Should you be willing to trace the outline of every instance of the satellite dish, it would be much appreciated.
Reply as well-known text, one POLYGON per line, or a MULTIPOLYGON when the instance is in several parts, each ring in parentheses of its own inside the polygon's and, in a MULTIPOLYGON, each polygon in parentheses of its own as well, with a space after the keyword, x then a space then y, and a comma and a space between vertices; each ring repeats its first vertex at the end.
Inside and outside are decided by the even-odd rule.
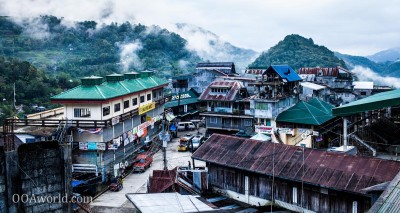
POLYGON ((308 135, 304 133, 301 135, 302 139, 306 139, 308 136, 308 135))

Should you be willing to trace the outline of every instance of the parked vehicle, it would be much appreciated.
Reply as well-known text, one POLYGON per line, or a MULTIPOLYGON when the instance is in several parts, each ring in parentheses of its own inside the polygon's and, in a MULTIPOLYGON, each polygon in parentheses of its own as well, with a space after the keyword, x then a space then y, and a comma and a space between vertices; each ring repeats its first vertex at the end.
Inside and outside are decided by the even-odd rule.
POLYGON ((187 151, 189 148, 191 143, 194 136, 190 134, 186 134, 185 136, 180 138, 180 144, 178 146, 178 151, 187 151))
POLYGON ((192 152, 193 152, 198 148, 201 146, 204 141, 204 139, 205 139, 203 135, 196 135, 192 140, 192 152))
POLYGON ((192 130, 196 129, 196 125, 192 122, 179 122, 178 125, 178 129, 179 131, 192 130))
POLYGON ((112 180, 110 185, 109 186, 109 190, 112 191, 116 192, 122 190, 123 186, 122 179, 122 177, 118 177, 112 180))
POLYGON ((193 119, 195 120, 190 120, 190 122, 192 122, 197 128, 205 126, 205 119, 200 119, 202 120, 198 119, 193 119))
POLYGON ((151 155, 147 154, 140 154, 136 157, 135 162, 133 165, 133 171, 136 172, 143 172, 152 165, 153 159, 153 157, 151 155))

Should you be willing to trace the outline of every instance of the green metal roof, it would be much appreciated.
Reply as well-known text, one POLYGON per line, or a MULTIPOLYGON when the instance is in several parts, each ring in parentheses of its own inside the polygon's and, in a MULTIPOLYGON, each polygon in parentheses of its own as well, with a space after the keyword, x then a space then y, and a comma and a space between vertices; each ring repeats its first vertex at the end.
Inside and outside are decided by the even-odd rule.
POLYGON ((283 122, 303 124, 316 125, 320 125, 335 117, 331 114, 331 109, 335 107, 331 105, 318 99, 315 98, 307 102, 301 101, 292 107, 285 111, 279 114, 276 119, 277 122, 283 122))
POLYGON ((400 105, 400 89, 399 89, 391 91, 385 92, 380 93, 364 98, 336 108, 332 109, 333 115, 338 116, 346 116, 355 114, 363 112, 375 110, 380 109, 387 107, 395 106, 400 105))
POLYGON ((153 76, 141 78, 121 80, 121 81, 104 82, 98 85, 81 85, 54 96, 50 99, 54 101, 61 100, 105 100, 113 98, 148 89, 163 85, 169 83, 164 79, 153 76))
POLYGON ((164 107, 167 108, 174 107, 178 106, 178 103, 179 101, 179 105, 186 105, 196 103, 200 101, 198 100, 199 94, 193 90, 192 89, 186 92, 177 93, 173 93, 171 96, 171 101, 165 103, 164 107), (180 96, 180 100, 178 101, 178 97, 180 96))

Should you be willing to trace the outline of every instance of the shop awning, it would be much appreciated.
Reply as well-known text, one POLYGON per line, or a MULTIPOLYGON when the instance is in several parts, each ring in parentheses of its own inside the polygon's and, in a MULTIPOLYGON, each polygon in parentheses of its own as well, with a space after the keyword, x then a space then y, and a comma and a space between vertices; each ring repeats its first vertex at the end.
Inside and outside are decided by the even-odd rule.
POLYGON ((380 93, 364 98, 339 107, 334 108, 333 107, 332 112, 334 116, 347 116, 363 112, 376 110, 388 107, 400 105, 400 89, 399 89, 391 91, 385 92, 380 93))
POLYGON ((167 113, 169 114, 165 114, 167 115, 165 116, 167 120, 167 121, 171 121, 177 117, 175 116, 171 113, 167 113))

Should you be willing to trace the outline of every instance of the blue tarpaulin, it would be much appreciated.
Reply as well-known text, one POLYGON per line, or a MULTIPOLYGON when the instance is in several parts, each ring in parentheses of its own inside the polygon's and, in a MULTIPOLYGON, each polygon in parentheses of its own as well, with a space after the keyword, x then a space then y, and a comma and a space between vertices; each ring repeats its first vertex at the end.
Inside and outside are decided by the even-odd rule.
POLYGON ((73 180, 72 183, 72 187, 74 187, 78 186, 82 184, 86 184, 88 182, 81 180, 73 180))

